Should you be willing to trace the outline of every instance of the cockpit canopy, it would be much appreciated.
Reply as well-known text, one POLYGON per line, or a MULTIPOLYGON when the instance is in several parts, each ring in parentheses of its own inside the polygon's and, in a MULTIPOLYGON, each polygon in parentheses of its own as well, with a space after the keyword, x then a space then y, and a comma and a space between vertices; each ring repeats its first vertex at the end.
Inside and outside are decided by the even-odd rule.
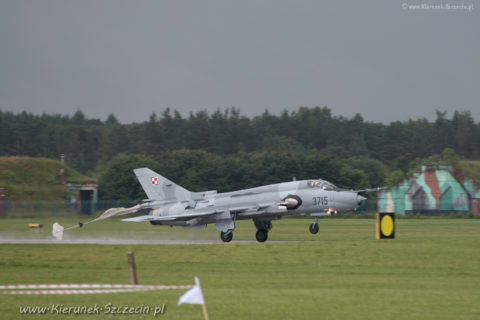
POLYGON ((325 190, 336 190, 338 189, 336 186, 329 182, 324 180, 320 180, 320 179, 318 180, 309 180, 308 183, 308 187, 313 188, 317 188, 325 190))

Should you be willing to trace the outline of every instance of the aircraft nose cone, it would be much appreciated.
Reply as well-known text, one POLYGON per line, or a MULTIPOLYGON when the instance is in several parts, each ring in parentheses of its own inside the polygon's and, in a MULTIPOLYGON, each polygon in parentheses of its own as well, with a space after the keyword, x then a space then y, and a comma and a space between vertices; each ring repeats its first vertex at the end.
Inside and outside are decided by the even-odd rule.
POLYGON ((366 199, 366 198, 360 195, 357 195, 357 201, 358 205, 361 205, 366 199))

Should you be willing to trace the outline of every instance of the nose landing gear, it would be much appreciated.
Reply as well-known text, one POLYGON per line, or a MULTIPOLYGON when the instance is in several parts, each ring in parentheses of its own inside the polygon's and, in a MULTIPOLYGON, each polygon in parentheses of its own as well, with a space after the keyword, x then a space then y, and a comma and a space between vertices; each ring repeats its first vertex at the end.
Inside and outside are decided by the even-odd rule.
POLYGON ((314 223, 313 223, 309 226, 309 230, 311 234, 317 234, 319 230, 318 221, 318 217, 315 217, 315 219, 314 223))

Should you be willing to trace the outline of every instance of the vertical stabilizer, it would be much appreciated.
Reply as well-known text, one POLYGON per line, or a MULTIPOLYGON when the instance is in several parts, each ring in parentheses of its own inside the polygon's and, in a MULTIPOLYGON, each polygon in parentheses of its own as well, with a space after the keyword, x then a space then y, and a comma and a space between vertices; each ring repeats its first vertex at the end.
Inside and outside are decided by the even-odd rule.
POLYGON ((147 168, 139 168, 133 170, 135 174, 146 194, 149 199, 164 200, 187 201, 191 199, 191 192, 176 184, 159 174, 147 168))

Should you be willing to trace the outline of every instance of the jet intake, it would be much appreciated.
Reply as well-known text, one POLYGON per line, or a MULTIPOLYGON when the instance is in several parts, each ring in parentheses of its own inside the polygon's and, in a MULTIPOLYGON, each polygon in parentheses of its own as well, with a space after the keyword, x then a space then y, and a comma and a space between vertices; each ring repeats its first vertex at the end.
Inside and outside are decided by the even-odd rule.
POLYGON ((284 206, 290 209, 291 208, 296 207, 298 205, 298 201, 295 199, 292 198, 288 198, 278 204, 279 205, 284 206))
POLYGON ((281 201, 276 204, 279 206, 283 206, 287 208, 288 210, 292 210, 298 208, 302 203, 302 202, 301 198, 296 195, 289 195, 286 197, 281 201))

